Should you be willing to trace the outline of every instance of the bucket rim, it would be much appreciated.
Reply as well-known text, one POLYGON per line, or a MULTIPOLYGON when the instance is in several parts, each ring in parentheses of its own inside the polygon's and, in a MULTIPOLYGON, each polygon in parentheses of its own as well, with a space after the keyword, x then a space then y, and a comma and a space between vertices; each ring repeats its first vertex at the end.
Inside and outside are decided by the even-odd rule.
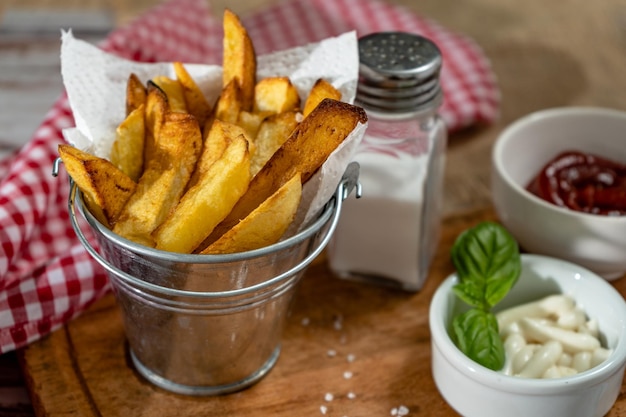
MULTIPOLYGON (((77 189, 76 184, 72 181, 70 193, 70 199, 74 194, 74 202, 82 216, 86 219, 90 226, 106 237, 108 241, 118 245, 136 254, 160 260, 188 264, 205 264, 235 262, 261 257, 293 246, 307 239, 322 228, 332 214, 334 207, 333 198, 326 203, 317 219, 300 232, 288 238, 274 244, 257 249, 229 254, 190 254, 165 251, 140 244, 125 238, 117 234, 97 220, 93 214, 85 207, 81 192, 77 189)), ((75 211, 70 211, 70 216, 75 216, 75 211)))

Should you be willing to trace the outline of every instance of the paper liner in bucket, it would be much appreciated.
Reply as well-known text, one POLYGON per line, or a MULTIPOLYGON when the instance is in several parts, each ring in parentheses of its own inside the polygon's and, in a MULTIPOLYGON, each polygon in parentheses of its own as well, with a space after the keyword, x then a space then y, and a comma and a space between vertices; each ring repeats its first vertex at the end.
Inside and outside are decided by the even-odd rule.
POLYGON ((276 244, 253 251, 224 255, 200 255, 165 252, 134 243, 115 234, 96 220, 84 206, 74 184, 69 199, 70 220, 81 242, 87 250, 107 271, 121 311, 133 361, 138 371, 151 382, 169 391, 193 395, 214 395, 240 390, 260 380, 272 367, 278 358, 282 331, 296 285, 307 267, 327 245, 337 225, 343 201, 357 184, 358 164, 350 163, 334 195, 314 222, 297 234, 276 244), (75 206, 81 211, 100 245, 100 252, 96 251, 86 238, 78 223, 75 206))

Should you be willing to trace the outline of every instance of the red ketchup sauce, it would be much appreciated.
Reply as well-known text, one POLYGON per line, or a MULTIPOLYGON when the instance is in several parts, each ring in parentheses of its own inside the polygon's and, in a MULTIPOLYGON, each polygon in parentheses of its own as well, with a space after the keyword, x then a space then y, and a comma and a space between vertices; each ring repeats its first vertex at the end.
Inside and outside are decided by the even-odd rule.
POLYGON ((534 179, 527 186, 527 190, 548 202, 563 207, 582 212, 612 216, 619 216, 626 215, 626 165, 592 154, 575 151, 564 151, 547 163, 534 179))

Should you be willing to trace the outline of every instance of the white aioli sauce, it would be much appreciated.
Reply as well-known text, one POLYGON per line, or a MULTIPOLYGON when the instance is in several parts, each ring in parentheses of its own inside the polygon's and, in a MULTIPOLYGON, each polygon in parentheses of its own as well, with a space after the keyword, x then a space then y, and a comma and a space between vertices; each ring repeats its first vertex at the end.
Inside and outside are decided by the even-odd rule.
POLYGON ((505 365, 500 372, 509 375, 531 378, 557 378, 576 374, 592 368, 603 362, 611 354, 611 350, 602 347, 599 338, 598 323, 594 320, 588 320, 584 311, 576 306, 572 298, 565 295, 552 295, 537 301, 517 306, 500 312, 496 314, 500 331, 500 335, 504 342, 506 357, 505 365))

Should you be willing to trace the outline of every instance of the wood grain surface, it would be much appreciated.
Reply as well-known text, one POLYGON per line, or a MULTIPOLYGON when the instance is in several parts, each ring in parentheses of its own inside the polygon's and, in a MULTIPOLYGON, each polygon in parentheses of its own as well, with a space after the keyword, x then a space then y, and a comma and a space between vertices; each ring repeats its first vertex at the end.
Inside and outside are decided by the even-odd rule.
MULTIPOLYGON (((409 293, 340 280, 331 275, 322 257, 309 269, 301 281, 284 334, 281 355, 275 368, 257 384, 238 393, 215 397, 189 397, 169 393, 146 382, 134 369, 130 362, 119 310, 112 296, 105 298, 85 314, 49 337, 25 349, 22 358, 37 415, 53 417, 70 415, 110 417, 123 415, 142 416, 173 416, 184 410, 184 416, 301 416, 324 415, 362 417, 390 415, 394 408, 406 407, 410 414, 437 417, 457 415, 439 394, 431 376, 430 334, 428 324, 429 301, 440 282, 453 271, 449 256, 450 247, 460 232, 482 220, 495 220, 492 210, 486 209, 445 218, 442 238, 426 286, 418 293, 409 293)), ((608 417, 617 417, 626 414, 626 384, 608 417)), ((622 293, 626 295, 626 278, 613 282, 622 293)))
POLYGON ((419 294, 413 295, 341 281, 331 277, 323 262, 319 262, 309 269, 302 281, 285 331, 281 356, 276 366, 265 379, 251 388, 236 394, 211 398, 192 398, 170 394, 152 386, 140 377, 129 362, 127 348, 118 308, 111 297, 105 299, 87 313, 47 339, 31 346, 24 351, 23 359, 37 414, 49 416, 72 414, 87 416, 168 416, 183 408, 188 416, 208 415, 285 416, 319 414, 321 406, 327 406, 332 415, 366 416, 371 415, 387 415, 393 407, 404 405, 415 412, 421 409, 437 410, 438 415, 450 415, 450 410, 436 393, 429 370, 428 300, 436 285, 450 270, 445 251, 456 226, 465 226, 477 219, 470 216, 449 226, 428 287, 419 294), (333 394, 333 401, 325 401, 326 394, 333 394), (352 378, 344 378, 344 372, 352 372, 352 378), (355 399, 348 399, 348 393, 354 393, 355 399), (329 355, 328 351, 336 351, 336 356, 329 355), (351 363, 348 355, 355 355, 351 363))
MULTIPOLYGON (((188 398, 168 394, 142 381, 129 365, 116 304, 109 296, 76 321, 17 354, 2 357, 2 372, 8 372, 16 357, 21 358, 38 416, 100 415, 160 415, 158 409, 172 403, 179 407, 173 415, 273 415, 320 415, 320 406, 328 407, 328 415, 389 415, 392 409, 404 404, 413 415, 436 416, 454 415, 435 390, 429 373, 429 342, 426 321, 426 306, 435 286, 452 270, 444 250, 457 231, 482 218, 492 218, 489 185, 491 148, 496 137, 509 123, 535 110, 559 106, 599 106, 626 110, 626 2, 622 0, 585 1, 581 0, 393 0, 449 29, 473 38, 490 59, 502 93, 501 117, 493 126, 475 128, 452 135, 447 151, 444 213, 447 217, 442 247, 426 286, 422 292, 412 295, 340 281, 330 276, 321 259, 304 277, 285 336, 282 357, 269 376, 251 389, 229 396, 208 399, 188 398), (333 328, 338 316, 343 318, 342 332, 333 328), (338 351, 334 359, 326 355, 329 348, 338 351), (328 403, 323 397, 329 392, 335 398, 328 403), (351 379, 343 378, 344 371, 354 372, 351 379), (347 362, 348 354, 355 354, 354 362, 347 362), (304 318, 311 320, 309 326, 301 326, 304 318), (346 398, 353 391, 355 399, 346 398)), ((67 8, 89 9, 112 14, 116 25, 123 24, 159 2, 153 0, 6 0, 0 2, 0 14, 9 9, 57 10, 67 8)), ((20 76, 31 73, 14 69, 12 60, 24 56, 12 49, 0 57, 0 92, 11 98, 26 94, 42 94, 37 85, 20 76)), ((218 16, 226 5, 243 17, 280 0, 211 0, 211 8, 218 16)), ((60 77, 53 64, 49 64, 42 97, 53 96, 60 77)), ((32 415, 21 404, 10 410, 0 402, 0 417, 32 415)), ((617 404, 608 416, 626 415, 626 389, 622 388, 617 404)), ((58 49, 58 43, 32 41, 27 50, 45 49, 46 56, 58 49)), ((20 114, 34 130, 42 114, 20 114)), ((3 124, 0 133, 0 147, 11 141, 3 124)), ((24 383, 20 375, 1 381, 18 385, 24 383)), ((626 279, 613 282, 626 295, 626 279)))

